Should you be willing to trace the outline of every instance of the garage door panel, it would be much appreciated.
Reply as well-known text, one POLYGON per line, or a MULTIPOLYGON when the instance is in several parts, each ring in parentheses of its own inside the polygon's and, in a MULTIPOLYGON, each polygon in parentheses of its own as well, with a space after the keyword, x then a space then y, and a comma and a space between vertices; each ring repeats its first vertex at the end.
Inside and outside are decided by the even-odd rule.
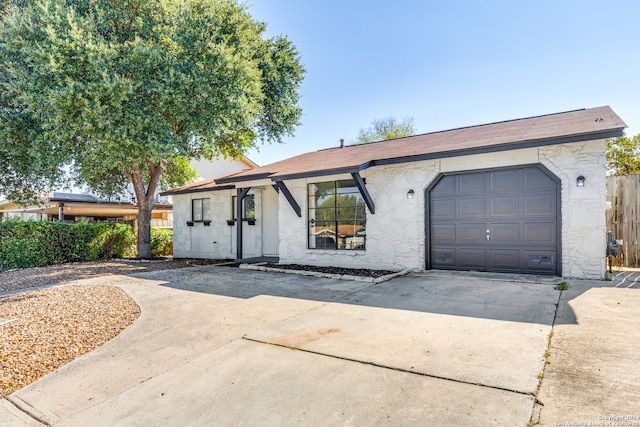
POLYGON ((490 252, 490 261, 489 266, 493 269, 508 270, 512 270, 516 271, 521 269, 521 251, 515 250, 492 249, 490 252))
POLYGON ((556 255, 555 251, 525 251, 526 267, 530 270, 534 270, 547 271, 552 268, 555 264, 555 259, 556 255))
POLYGON ((485 206, 486 200, 483 198, 465 198, 459 200, 459 206, 460 210, 459 215, 460 218, 478 217, 483 217, 486 215, 485 206))
POLYGON ((490 189, 500 191, 514 191, 518 189, 519 180, 520 174, 518 170, 507 170, 505 171, 496 171, 489 175, 490 179, 490 189))
POLYGON ((454 267, 456 264, 455 249, 448 248, 443 248, 432 251, 432 255, 433 263, 434 268, 443 268, 454 267))
POLYGON ((459 236, 459 241, 466 243, 484 243, 486 240, 486 227, 485 223, 464 223, 459 226, 460 231, 459 236))
POLYGON ((456 199, 443 199, 441 200, 436 200, 432 201, 432 207, 431 214, 433 219, 452 219, 456 217, 456 199))
POLYGON ((456 240, 456 224, 439 224, 432 227, 432 241, 435 243, 454 243, 456 240))
POLYGON ((551 191, 555 190, 557 184, 553 179, 539 168, 528 168, 523 171, 524 185, 524 189, 546 189, 551 191))
POLYGON ((555 245, 556 241, 556 234, 555 223, 526 223, 524 226, 525 243, 546 244, 555 245))
POLYGON ((516 196, 505 197, 499 196, 490 197, 490 207, 491 205, 490 214, 492 216, 504 216, 511 217, 519 215, 520 197, 516 196))
POLYGON ((486 192, 486 179, 484 174, 478 174, 474 173, 472 174, 464 174, 457 176, 459 183, 459 187, 458 194, 473 193, 482 193, 486 192))
POLYGON ((459 256, 459 260, 458 264, 464 268, 476 268, 483 269, 487 267, 486 250, 484 249, 462 248, 458 250, 459 256))
POLYGON ((508 243, 520 243, 520 223, 500 223, 498 224, 490 224, 490 238, 491 242, 495 244, 508 243))
POLYGON ((524 214, 527 216, 556 216, 556 199, 555 195, 546 194, 544 195, 524 196, 524 214))
POLYGON ((445 176, 439 181, 437 186, 431 190, 430 194, 434 195, 447 194, 451 194, 455 193, 455 182, 456 184, 455 176, 449 175, 450 176, 445 176))
POLYGON ((429 232, 430 252, 429 265, 434 268, 556 274, 560 273, 559 266, 559 183, 540 168, 534 166, 508 168, 446 176, 429 191, 429 232))

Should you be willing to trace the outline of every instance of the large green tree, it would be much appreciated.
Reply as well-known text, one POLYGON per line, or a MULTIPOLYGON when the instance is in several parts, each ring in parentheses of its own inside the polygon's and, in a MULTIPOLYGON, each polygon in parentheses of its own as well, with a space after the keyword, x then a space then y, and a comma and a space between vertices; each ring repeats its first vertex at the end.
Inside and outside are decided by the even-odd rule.
POLYGON ((263 38, 266 25, 252 19, 245 6, 234 0, 3 0, 0 36, 0 191, 12 199, 22 199, 57 186, 68 170, 75 183, 87 184, 100 195, 119 194, 132 182, 138 205, 138 253, 141 258, 151 258, 149 233, 152 204, 159 185, 182 185, 190 176, 189 159, 240 155, 258 142, 280 142, 283 136, 292 134, 299 121, 298 92, 304 73, 296 47, 286 37, 263 38))
POLYGON ((607 139, 607 173, 614 175, 640 174, 640 134, 630 138, 625 135, 620 137, 607 139))
POLYGON ((384 118, 375 118, 371 123, 370 127, 365 129, 360 130, 355 142, 357 144, 361 144, 414 135, 416 132, 413 122, 413 118, 409 117, 399 120, 392 116, 384 118))

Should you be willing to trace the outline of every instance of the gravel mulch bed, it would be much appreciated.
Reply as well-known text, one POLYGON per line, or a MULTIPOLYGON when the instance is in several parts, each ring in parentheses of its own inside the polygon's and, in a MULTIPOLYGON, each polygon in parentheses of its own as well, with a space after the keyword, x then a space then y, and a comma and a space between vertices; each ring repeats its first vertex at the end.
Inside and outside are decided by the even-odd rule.
POLYGON ((293 264, 269 264, 270 267, 293 270, 310 271, 330 274, 349 275, 354 276, 371 277, 376 278, 396 273, 398 271, 382 270, 360 269, 316 266, 293 264))
POLYGON ((0 360, 0 396, 5 396, 53 371, 76 358, 97 348, 117 335, 140 316, 140 308, 120 288, 109 286, 92 286, 70 285, 68 286, 34 290, 0 297, 0 344, 2 358, 0 360))

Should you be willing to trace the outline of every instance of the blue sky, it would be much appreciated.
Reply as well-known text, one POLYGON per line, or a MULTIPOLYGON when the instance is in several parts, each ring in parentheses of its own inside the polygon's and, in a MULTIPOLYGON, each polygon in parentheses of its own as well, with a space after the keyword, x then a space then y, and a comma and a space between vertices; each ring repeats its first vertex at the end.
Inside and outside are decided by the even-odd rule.
POLYGON ((268 23, 266 36, 284 35, 297 46, 307 72, 301 90, 302 123, 294 137, 285 139, 285 144, 261 145, 247 154, 249 158, 262 165, 306 152, 339 145, 340 138, 352 143, 360 129, 368 127, 372 119, 392 115, 398 118, 413 117, 418 132, 422 133, 609 104, 628 125, 627 135, 640 134, 640 34, 638 27, 640 4, 637 0, 609 1, 574 0, 446 1, 359 1, 249 0, 248 9, 255 19, 268 23))

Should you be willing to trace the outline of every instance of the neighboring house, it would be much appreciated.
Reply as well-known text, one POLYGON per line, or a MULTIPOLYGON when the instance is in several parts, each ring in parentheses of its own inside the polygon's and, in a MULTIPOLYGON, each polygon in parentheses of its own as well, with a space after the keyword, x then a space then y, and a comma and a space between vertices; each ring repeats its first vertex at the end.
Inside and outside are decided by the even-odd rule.
POLYGON ((225 175, 243 170, 254 169, 259 166, 246 157, 242 157, 237 159, 230 159, 221 158, 214 161, 210 161, 202 159, 200 160, 192 160, 189 165, 199 173, 199 180, 208 179, 217 176, 225 175))
POLYGON ((547 274, 570 277, 599 279, 605 275, 605 174, 606 138, 621 136, 626 124, 607 106, 437 132, 361 145, 312 152, 247 171, 234 173, 163 192, 174 197, 174 257, 249 259, 253 257, 277 257, 280 262, 345 267, 385 269, 444 269, 547 274))
MULTIPOLYGON (((118 197, 105 200, 89 194, 79 194, 59 192, 54 192, 43 195, 41 204, 24 206, 19 204, 7 201, 0 201, 0 218, 7 218, 18 217, 22 219, 45 220, 55 221, 59 220, 70 221, 87 220, 92 222, 106 220, 113 222, 128 223, 134 225, 137 220, 138 209, 131 184, 129 190, 124 194, 118 197)), ((201 177, 223 174, 227 174, 233 171, 242 171, 257 167, 256 164, 245 158, 237 159, 217 159, 213 162, 203 160, 191 162, 191 166, 196 170, 201 177)), ((151 226, 161 228, 171 228, 173 224, 173 205, 170 197, 161 197, 158 193, 152 211, 151 226)))
MULTIPOLYGON (((109 221, 115 223, 128 223, 133 224, 137 220, 138 210, 137 205, 132 202, 124 200, 113 201, 109 200, 102 200, 92 195, 54 192, 43 196, 41 204, 25 206, 6 201, 0 202, 0 217, 9 218, 17 217, 24 220, 30 219, 34 220, 63 221, 71 222, 85 220, 92 222, 101 221, 109 221)), ((151 222, 152 226, 160 228, 172 228, 173 208, 171 203, 154 203, 151 222)))

